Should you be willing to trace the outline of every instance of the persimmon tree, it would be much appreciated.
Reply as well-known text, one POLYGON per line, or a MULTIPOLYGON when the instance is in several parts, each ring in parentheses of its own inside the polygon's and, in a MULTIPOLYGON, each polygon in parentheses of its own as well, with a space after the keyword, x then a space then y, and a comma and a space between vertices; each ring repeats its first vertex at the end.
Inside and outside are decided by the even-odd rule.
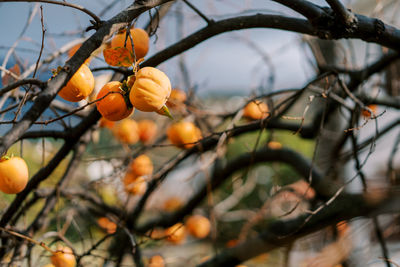
MULTIPOLYGON (((40 48, 34 52, 37 61, 26 63, 19 57, 18 42, 6 50, 1 69, 2 85, 0 89, 0 155, 0 185, 9 183, 11 163, 7 157, 23 158, 29 167, 29 179, 24 189, 16 194, 1 188, 0 255, 2 266, 43 266, 51 262, 56 266, 235 266, 247 261, 248 265, 281 266, 363 266, 370 255, 356 253, 357 222, 363 221, 367 225, 361 233, 363 239, 379 246, 380 252, 371 256, 388 266, 394 265, 387 242, 398 226, 399 200, 396 154, 400 138, 388 138, 399 130, 398 65, 400 42, 400 30, 394 26, 398 21, 388 21, 386 12, 396 14, 395 3, 386 3, 376 8, 382 11, 371 16, 355 13, 338 0, 326 0, 317 4, 304 0, 242 1, 220 1, 233 6, 247 4, 247 9, 214 17, 205 7, 208 1, 137 0, 105 21, 104 16, 118 1, 107 3, 99 14, 79 5, 63 1, 43 0, 0 0, 1 7, 6 9, 10 1, 35 7, 26 26, 37 16, 41 23, 40 48), (198 93, 202 90, 189 77, 196 69, 189 69, 184 56, 189 50, 222 34, 228 35, 255 28, 294 32, 302 37, 303 51, 308 57, 313 70, 312 77, 300 88, 280 88, 243 97, 239 105, 226 100, 203 99, 198 93), (62 11, 70 8, 87 15, 86 26, 75 34, 59 34, 69 41, 59 49, 46 47, 46 6, 55 5, 62 11), (177 39, 170 45, 158 44, 157 35, 172 28, 162 24, 168 14, 178 17, 177 39), (179 13, 183 5, 192 16, 201 18, 203 26, 184 37, 180 27, 190 19, 179 13), (179 56, 176 70, 184 78, 178 83, 159 69, 159 65, 179 56), (352 42, 373 47, 375 54, 360 61, 355 59, 361 55, 352 42), (380 149, 388 151, 380 167, 371 158, 380 149), (300 259, 294 254, 303 243, 308 244, 300 259), (259 7, 265 2, 266 7, 273 2, 280 13, 259 7), (163 48, 148 51, 147 44, 163 48), (366 170, 375 167, 381 170, 372 174, 366 170), (15 66, 6 65, 12 57, 15 66), (145 25, 139 30, 138 19, 145 25)), ((268 66, 272 57, 248 39, 248 50, 253 49, 268 66)), ((273 67, 263 75, 273 82, 273 67)), ((222 72, 226 70, 208 66, 212 72, 222 72)))

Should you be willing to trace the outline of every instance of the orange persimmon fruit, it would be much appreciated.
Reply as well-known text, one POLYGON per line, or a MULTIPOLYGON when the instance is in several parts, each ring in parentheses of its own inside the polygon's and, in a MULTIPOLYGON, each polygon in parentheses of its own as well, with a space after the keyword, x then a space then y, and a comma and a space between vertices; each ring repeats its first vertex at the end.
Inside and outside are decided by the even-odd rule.
POLYGON ((179 147, 185 148, 187 149, 193 147, 197 141, 199 141, 202 137, 202 135, 200 129, 195 126, 192 122, 181 121, 173 124, 167 129, 167 136, 170 142, 175 145, 179 147))
POLYGON ((105 128, 112 129, 115 124, 115 121, 107 120, 106 118, 102 117, 101 116, 99 123, 99 127, 105 128))
POLYGON ((175 88, 171 90, 170 97, 169 97, 167 102, 166 103, 167 106, 171 108, 176 109, 181 107, 184 106, 184 102, 186 101, 187 97, 186 93, 182 90, 177 88, 175 88))
POLYGON ((183 201, 178 197, 169 197, 164 203, 164 210, 168 212, 172 212, 178 209, 183 206, 183 201))
POLYGON ((106 119, 112 121, 118 121, 128 117, 133 111, 133 107, 130 104, 128 99, 127 94, 122 88, 123 84, 117 81, 112 81, 105 84, 99 92, 97 96, 97 100, 96 104, 98 112, 106 119))
POLYGON ((82 65, 71 78, 67 84, 58 93, 59 96, 68 101, 73 102, 77 102, 85 98, 90 95, 94 88, 94 78, 92 72, 86 64, 82 64, 82 65))
POLYGON ((116 223, 113 222, 106 217, 100 217, 97 222, 100 227, 107 231, 107 233, 112 234, 116 232, 117 227, 116 223))
POLYGON ((133 106, 139 110, 146 112, 156 112, 162 109, 167 101, 170 95, 171 91, 171 84, 169 79, 166 74, 159 70, 155 68, 151 67, 145 67, 136 72, 136 79, 131 89, 130 93, 129 98, 133 106))
POLYGON ((164 267, 165 265, 165 263, 163 257, 159 255, 155 255, 150 258, 148 267, 164 267))
POLYGON ((280 142, 274 141, 270 141, 269 143, 268 141, 267 147, 270 149, 280 149, 282 148, 282 144, 280 142))
POLYGON ((153 171, 153 164, 151 159, 147 155, 143 154, 134 159, 130 165, 129 170, 131 173, 132 171, 134 175, 138 176, 151 175, 153 171))
POLYGON ((186 236, 186 228, 182 223, 178 223, 170 227, 165 230, 165 234, 167 238, 167 242, 168 241, 174 244, 179 244, 183 242, 186 236))
POLYGON ((208 218, 205 217, 200 215, 195 215, 191 216, 187 219, 185 224, 188 231, 193 237, 201 239, 206 237, 209 235, 211 228, 211 224, 208 218))
POLYGON ((75 267, 76 265, 76 261, 75 257, 71 248, 64 246, 58 246, 56 251, 55 252, 50 258, 52 264, 56 267, 75 267))
POLYGON ((139 137, 142 143, 148 143, 152 141, 156 135, 157 133, 157 125, 151 120, 143 119, 145 120, 138 121, 138 125, 139 137))
MULTIPOLYGON (((122 31, 114 36, 106 49, 103 50, 103 55, 105 60, 109 65, 114 66, 121 66, 128 67, 132 65, 134 61, 134 58, 131 39, 128 37, 126 41, 126 45, 125 47, 126 31, 122 31)), ((137 60, 143 58, 147 53, 149 49, 149 37, 146 31, 142 29, 138 28, 131 28, 130 32, 133 42, 135 55, 137 60)))
POLYGON ((138 142, 139 140, 138 127, 136 121, 135 121, 131 119, 125 119, 118 123, 117 123, 113 129, 113 132, 115 136, 120 142, 128 144, 134 144, 138 142))
POLYGON ((140 176, 136 176, 131 172, 127 172, 125 176, 123 181, 125 190, 128 193, 134 195, 143 195, 147 189, 147 183, 144 177, 140 176))
POLYGON ((9 157, 5 156, 0 159, 0 190, 7 194, 16 194, 22 191, 26 187, 28 180, 29 173, 28 172, 28 168, 25 160, 19 157, 9 157))
MULTIPOLYGON (((372 111, 373 115, 376 115, 377 113, 377 105, 373 104, 366 106, 372 111)), ((371 112, 369 110, 365 109, 363 109, 362 111, 362 115, 364 118, 368 118, 371 117, 371 112)))
POLYGON ((257 120, 265 118, 268 116, 269 112, 268 106, 265 103, 258 100, 253 100, 255 101, 252 101, 247 104, 244 109, 243 116, 249 119, 253 120, 257 120))

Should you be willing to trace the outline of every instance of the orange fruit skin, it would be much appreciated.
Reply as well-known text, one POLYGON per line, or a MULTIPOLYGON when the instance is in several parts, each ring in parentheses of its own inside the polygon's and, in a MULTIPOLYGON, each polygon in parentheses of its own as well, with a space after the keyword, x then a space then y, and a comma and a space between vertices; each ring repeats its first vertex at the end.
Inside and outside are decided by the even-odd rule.
POLYGON ((116 232, 117 226, 114 222, 110 221, 107 217, 102 217, 97 220, 99 226, 107 231, 107 233, 112 234, 116 232))
POLYGON ((187 97, 186 93, 182 90, 175 88, 171 90, 171 93, 169 98, 166 104, 168 107, 173 108, 175 109, 183 106, 185 101, 186 101, 187 97))
POLYGON ((90 95, 94 88, 94 78, 92 73, 89 68, 86 64, 82 64, 82 65, 72 77, 65 87, 58 93, 60 97, 68 101, 73 102, 77 102, 85 98, 90 95))
MULTIPOLYGON (((371 115, 370 111, 369 111, 365 109, 362 110, 362 115, 364 118, 368 118, 372 116, 371 115)), ((374 116, 377 112, 377 105, 373 104, 366 106, 371 109, 373 113, 374 116)))
POLYGON ((267 117, 269 113, 267 112, 269 111, 268 107, 265 103, 258 100, 256 100, 249 103, 245 106, 243 116, 249 119, 253 120, 257 120, 262 119, 267 117))
POLYGON ((115 122, 113 121, 108 120, 103 117, 100 120, 99 126, 103 128, 105 128, 112 129, 115 124, 115 122))
POLYGON ((202 135, 200 129, 196 127, 193 123, 189 122, 188 122, 183 121, 172 124, 167 130, 167 136, 171 143, 179 147, 185 148, 187 149, 193 147, 195 142, 199 141, 202 137, 202 135))
POLYGON ((165 230, 165 234, 167 237, 167 241, 168 241, 174 244, 178 244, 182 243, 185 239, 186 235, 186 228, 182 223, 178 223, 170 227, 165 230))
POLYGON ((74 267, 76 266, 76 262, 75 257, 70 247, 65 247, 59 246, 61 247, 58 247, 56 252, 50 257, 51 261, 52 264, 56 267, 74 267))
POLYGON ((149 120, 142 120, 138 122, 139 137, 142 142, 144 143, 148 143, 152 141, 155 137, 157 133, 157 126, 153 121, 149 120))
POLYGON ((194 215, 190 217, 189 217, 186 222, 186 227, 189 233, 194 237, 201 239, 207 237, 209 234, 211 229, 211 225, 209 220, 205 217, 200 215, 194 215))
POLYGON ((151 160, 148 156, 143 154, 135 158, 130 165, 130 171, 134 173, 137 176, 151 175, 153 171, 153 164, 151 160))
MULTIPOLYGON (((81 46, 83 44, 79 43, 81 44, 77 44, 72 47, 68 52, 68 57, 71 58, 77 51, 81 46)), ((90 60, 90 56, 88 59, 86 59, 84 63, 87 64, 89 64, 91 59, 90 60)))
POLYGON ((154 255, 156 256, 151 257, 149 261, 149 265, 147 266, 152 267, 164 267, 165 265, 165 263, 163 257, 159 255, 154 255))
POLYGON ((141 176, 136 176, 132 173, 131 172, 127 172, 124 178, 124 181, 125 191, 131 194, 136 195, 142 195, 146 192, 147 188, 147 183, 145 179, 141 176))
POLYGON ((169 79, 166 74, 159 70, 155 68, 151 67, 144 67, 138 71, 136 75, 136 79, 131 89, 130 93, 129 98, 133 106, 139 110, 146 112, 155 112, 159 110, 164 106, 168 99, 170 95, 171 91, 171 84, 169 79))
POLYGON ((267 145, 269 149, 280 149, 282 148, 282 144, 280 142, 274 141, 270 141, 267 145))
POLYGON ((22 191, 26 187, 28 180, 29 174, 27 165, 23 159, 19 157, 13 157, 9 159, 0 159, 0 190, 7 194, 16 194, 22 191))
POLYGON ((115 137, 123 143, 130 144, 134 144, 138 142, 139 140, 138 127, 136 121, 130 119, 126 119, 124 120, 123 120, 114 127, 114 133, 115 137))
POLYGON ((177 210, 184 205, 181 199, 177 197, 172 197, 168 199, 167 199, 164 204, 164 210, 170 212, 177 210))
MULTIPOLYGON (((149 37, 146 31, 142 29, 138 28, 134 28, 130 30, 130 34, 131 34, 134 46, 135 56, 136 54, 136 60, 143 58, 147 53, 149 49, 149 37)), ((126 34, 125 30, 124 32, 117 34, 111 41, 111 47, 124 47, 126 35, 126 34)), ((126 48, 128 49, 131 54, 132 52, 132 44, 130 39, 128 35, 126 44, 126 48)))
POLYGON ((96 99, 102 99, 96 102, 97 109, 102 116, 106 119, 112 121, 118 121, 128 117, 133 111, 133 107, 131 108, 128 107, 123 96, 124 92, 120 87, 121 83, 117 81, 113 81, 104 85, 98 94, 96 99))

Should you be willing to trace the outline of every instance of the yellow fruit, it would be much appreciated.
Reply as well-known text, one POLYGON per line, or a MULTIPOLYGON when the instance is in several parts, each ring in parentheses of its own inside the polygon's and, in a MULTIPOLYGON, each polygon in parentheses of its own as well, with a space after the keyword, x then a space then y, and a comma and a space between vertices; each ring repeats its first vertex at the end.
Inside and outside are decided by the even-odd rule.
POLYGON ((174 244, 179 244, 183 242, 186 236, 186 230, 185 226, 181 223, 178 223, 170 227, 165 230, 165 234, 167 237, 167 241, 168 241, 174 244))
POLYGON ((168 107, 176 109, 181 107, 184 106, 184 102, 185 102, 187 98, 186 93, 182 90, 174 88, 175 89, 172 89, 170 96, 166 104, 168 107))
POLYGON ((10 157, 12 158, 5 157, 0 158, 0 190, 7 194, 16 194, 22 191, 26 187, 28 180, 29 174, 27 165, 23 159, 19 157, 10 157))
POLYGON ((169 97, 171 92, 171 84, 169 78, 161 71, 155 68, 151 67, 144 67, 138 71, 136 75, 136 79, 131 89, 130 93, 129 98, 133 106, 139 110, 147 112, 156 112, 160 110, 165 104, 169 97))
POLYGON ((139 140, 138 128, 137 124, 134 120, 130 119, 124 119, 114 127, 114 134, 118 140, 119 140, 123 143, 130 144, 134 144, 138 142, 139 140))
POLYGON ((142 120, 138 122, 138 126, 139 136, 140 140, 144 143, 148 143, 152 141, 156 135, 157 133, 157 126, 153 121, 149 120, 142 120))
POLYGON ((151 175, 153 171, 153 164, 150 158, 146 155, 142 154, 134 159, 130 165, 130 167, 129 171, 133 172, 134 175, 138 176, 151 175))

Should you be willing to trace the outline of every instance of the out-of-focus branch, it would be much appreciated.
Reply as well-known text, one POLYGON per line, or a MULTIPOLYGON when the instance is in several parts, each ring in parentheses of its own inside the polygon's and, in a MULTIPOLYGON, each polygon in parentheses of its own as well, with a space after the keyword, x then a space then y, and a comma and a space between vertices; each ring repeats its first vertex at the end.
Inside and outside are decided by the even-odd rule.
POLYGON ((339 196, 327 207, 315 214, 310 218, 309 214, 302 215, 292 220, 281 220, 275 221, 267 225, 264 229, 256 238, 248 240, 232 248, 224 250, 211 260, 199 265, 199 267, 230 266, 234 266, 240 263, 272 249, 286 245, 301 237, 319 230, 343 220, 347 220, 361 216, 372 216, 380 214, 396 212, 400 212, 400 198, 397 192, 371 192, 363 195, 359 194, 350 195, 346 194, 339 196))

